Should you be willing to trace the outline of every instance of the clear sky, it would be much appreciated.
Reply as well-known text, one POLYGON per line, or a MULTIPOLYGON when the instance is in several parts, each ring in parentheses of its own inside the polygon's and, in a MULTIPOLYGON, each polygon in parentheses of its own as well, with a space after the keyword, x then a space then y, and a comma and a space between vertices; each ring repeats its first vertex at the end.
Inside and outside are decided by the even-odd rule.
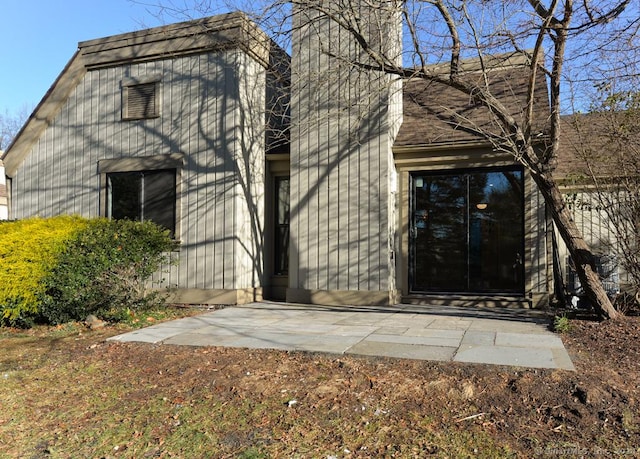
MULTIPOLYGON (((163 21, 156 16, 158 3, 166 5, 204 5, 210 9, 205 14, 217 14, 228 10, 225 4, 232 3, 243 9, 242 5, 249 7, 262 0, 235 0, 231 2, 224 0, 199 1, 193 0, 0 0, 0 114, 17 115, 25 106, 30 109, 38 104, 77 49, 77 42, 123 33, 187 19, 167 16, 163 21)), ((639 1, 635 0, 629 14, 637 15, 639 1)), ((194 18, 202 15, 196 12, 190 11, 194 18)))
MULTIPOLYGON (((2 0, 0 8, 0 112, 14 115, 26 105, 31 109, 36 106, 76 51, 78 42, 137 30, 163 24, 152 12, 139 3, 123 0, 2 0)), ((170 19, 165 22, 177 22, 170 19)), ((149 0, 150 5, 155 1, 149 0)))

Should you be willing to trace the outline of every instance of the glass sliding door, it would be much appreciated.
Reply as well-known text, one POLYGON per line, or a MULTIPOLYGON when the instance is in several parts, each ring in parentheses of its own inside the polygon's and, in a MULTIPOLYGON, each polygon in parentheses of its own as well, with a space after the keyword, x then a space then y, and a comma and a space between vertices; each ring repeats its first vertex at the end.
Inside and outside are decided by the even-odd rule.
POLYGON ((466 281, 467 276, 466 211, 466 191, 465 178, 458 176, 445 177, 431 176, 413 176, 414 192, 414 204, 412 224, 413 258, 413 281, 414 290, 436 290, 457 291, 466 281))
POLYGON ((518 168, 500 168, 500 169, 411 174, 410 269, 410 287, 412 292, 505 293, 522 293, 524 289, 523 261, 524 239, 524 191, 522 170, 518 168))

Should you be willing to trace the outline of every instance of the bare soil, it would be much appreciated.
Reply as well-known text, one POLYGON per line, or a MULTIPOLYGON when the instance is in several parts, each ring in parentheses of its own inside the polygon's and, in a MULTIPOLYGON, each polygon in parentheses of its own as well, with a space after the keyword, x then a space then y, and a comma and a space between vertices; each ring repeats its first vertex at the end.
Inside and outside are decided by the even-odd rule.
POLYGON ((482 365, 343 356, 278 351, 115 343, 104 341, 107 337, 124 331, 112 326, 96 330, 77 329, 56 334, 55 330, 7 331, 0 333, 0 375, 5 386, 0 396, 0 457, 320 457, 324 458, 367 457, 640 457, 640 317, 627 317, 620 321, 600 323, 587 317, 572 320, 570 331, 561 336, 576 366, 577 372, 482 365))

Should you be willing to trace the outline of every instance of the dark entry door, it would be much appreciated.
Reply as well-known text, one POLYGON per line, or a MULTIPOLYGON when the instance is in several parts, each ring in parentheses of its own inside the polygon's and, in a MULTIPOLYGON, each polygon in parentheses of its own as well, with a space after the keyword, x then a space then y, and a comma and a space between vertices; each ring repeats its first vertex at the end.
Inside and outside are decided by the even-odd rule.
POLYGON ((507 293, 522 293, 524 289, 523 251, 524 247, 524 191, 522 170, 518 168, 503 168, 499 169, 428 173, 411 173, 410 272, 411 292, 507 293))

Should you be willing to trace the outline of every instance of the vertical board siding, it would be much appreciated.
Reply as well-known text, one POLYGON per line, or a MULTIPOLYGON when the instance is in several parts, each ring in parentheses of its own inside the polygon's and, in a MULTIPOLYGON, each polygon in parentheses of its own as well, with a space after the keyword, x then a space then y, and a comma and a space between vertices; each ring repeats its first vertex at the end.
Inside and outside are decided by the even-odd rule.
MULTIPOLYGON (((621 249, 614 229, 610 223, 606 212, 594 193, 584 192, 576 192, 567 194, 567 201, 573 213, 576 224, 581 233, 595 255, 617 256, 621 249)), ((569 254, 563 240, 559 237, 559 256, 565 282, 567 281, 567 262, 569 258, 569 254)), ((627 273, 618 261, 616 276, 622 284, 626 283, 630 280, 627 273)))
POLYGON ((527 217, 529 221, 525 220, 525 230, 526 238, 530 240, 525 242, 531 251, 529 261, 531 266, 530 275, 530 290, 534 293, 546 293, 552 291, 552 285, 549 286, 548 263, 552 258, 547 252, 547 230, 546 207, 543 196, 533 182, 529 174, 525 170, 525 188, 529 190, 527 217))
POLYGON ((238 55, 234 79, 240 82, 238 89, 238 109, 234 111, 236 118, 234 125, 237 143, 235 165, 237 169, 235 174, 239 182, 236 200, 236 224, 239 231, 234 242, 237 262, 235 276, 244 286, 257 287, 262 285, 263 267, 264 202, 265 182, 265 161, 263 148, 257 148, 256 139, 266 139, 264 111, 259 108, 265 106, 265 95, 266 76, 261 67, 246 55, 238 55), (244 74, 245 78, 240 80, 239 76, 244 74))
MULTIPOLYGON (((343 111, 334 109, 327 103, 325 118, 330 121, 326 127, 327 141, 326 167, 323 173, 328 183, 327 205, 324 209, 324 218, 328 220, 326 227, 327 234, 326 238, 327 242, 324 248, 327 252, 324 268, 321 274, 325 281, 320 288, 327 290, 349 290, 349 268, 358 269, 345 255, 349 252, 344 249, 345 243, 348 244, 349 234, 348 206, 350 201, 349 186, 350 181, 357 180, 356 176, 350 176, 348 160, 344 150, 346 141, 349 137, 349 119, 343 111)), ((327 59, 326 65, 331 66, 329 70, 331 81, 326 102, 346 100, 345 93, 349 89, 348 78, 344 64, 327 59), (342 80, 347 84, 341 85, 342 80)), ((351 44, 338 29, 334 24, 329 30, 328 43, 334 43, 337 49, 344 49, 351 44)))
MULTIPOLYGON (((221 195, 225 197, 223 204, 225 208, 225 214, 224 218, 225 228, 236 223, 236 202, 237 196, 236 179, 234 175, 237 171, 237 165, 233 163, 236 159, 237 140, 235 109, 239 95, 237 87, 234 83, 235 73, 233 68, 225 67, 223 73, 224 77, 221 86, 225 95, 221 109, 218 115, 222 118, 223 122, 221 126, 225 142, 214 148, 222 163, 224 181, 221 195)), ((237 262, 236 246, 235 242, 236 234, 225 230, 223 258, 225 262, 223 288, 233 288, 234 278, 237 262)))
POLYGON ((335 47, 334 52, 355 56, 359 46, 335 23, 312 12, 297 10, 295 17, 292 64, 293 69, 291 163, 291 247, 290 286, 298 289, 325 290, 384 291, 390 288, 389 228, 396 223, 389 221, 390 198, 389 177, 395 173, 391 152, 391 124, 397 130, 398 119, 390 120, 389 78, 380 75, 357 71, 346 62, 330 57, 321 48, 328 43, 335 47))
POLYGON ((296 76, 297 68, 308 66, 308 53, 304 52, 305 48, 301 44, 305 32, 299 27, 303 19, 301 14, 294 14, 292 18, 293 26, 291 80, 291 105, 290 110, 292 122, 291 131, 290 178, 290 194, 289 279, 289 286, 297 287, 302 283, 300 267, 302 263, 299 249, 302 245, 302 234, 301 229, 302 218, 300 193, 302 186, 301 182, 304 156, 301 146, 304 142, 305 133, 300 124, 293 120, 300 120, 300 114, 308 112, 309 97, 301 78, 296 76))
MULTIPOLYGON (((238 238, 238 223, 247 223, 252 217, 263 218, 263 212, 250 216, 245 204, 242 219, 237 216, 238 201, 244 198, 238 178, 238 167, 234 162, 248 155, 251 159, 264 158, 264 137, 247 139, 246 151, 238 152, 237 112, 241 107, 238 88, 237 56, 241 51, 230 49, 220 52, 92 70, 85 75, 27 157, 13 178, 13 210, 15 218, 74 213, 89 217, 101 215, 100 202, 101 184, 97 166, 99 160, 182 153, 186 156, 178 188, 181 220, 178 224, 181 245, 178 264, 155 276, 155 281, 180 288, 231 289, 251 287, 248 283, 257 277, 251 270, 255 264, 246 261, 254 252, 238 254, 247 247, 258 247, 260 243, 238 238), (123 78, 161 75, 160 117, 146 120, 121 121, 121 83, 123 78), (236 256, 242 257, 241 281, 235 277, 236 256)), ((264 68, 253 65, 249 77, 264 85, 264 68)), ((264 122, 264 105, 256 110, 248 123, 264 122)), ((263 167, 246 172, 264 175, 263 167)), ((243 233, 242 238, 253 238, 254 232, 243 233)), ((256 177, 256 183, 264 185, 263 177, 256 177)), ((244 182, 252 182, 254 178, 245 176, 244 182)), ((250 102, 264 104, 264 99, 250 102)))

